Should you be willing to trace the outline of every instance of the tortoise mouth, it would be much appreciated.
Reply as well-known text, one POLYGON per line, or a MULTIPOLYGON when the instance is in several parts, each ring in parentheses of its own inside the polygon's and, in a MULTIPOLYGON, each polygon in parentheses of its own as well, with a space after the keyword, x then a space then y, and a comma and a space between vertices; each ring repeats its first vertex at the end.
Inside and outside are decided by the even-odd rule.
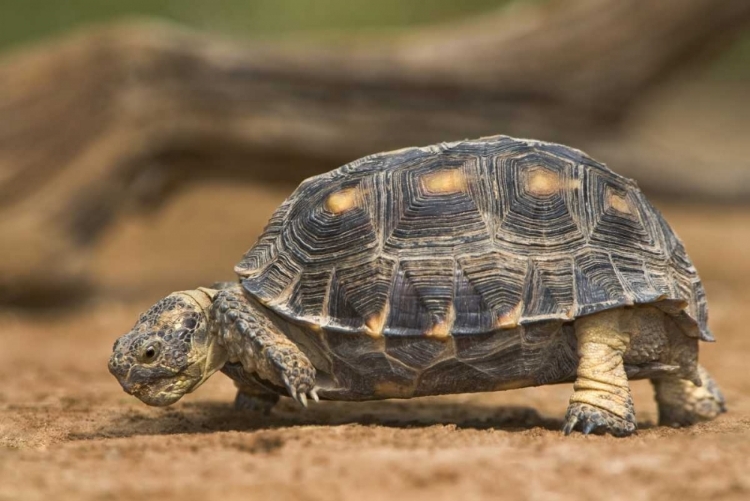
POLYGON ((195 388, 197 381, 191 378, 179 377, 160 381, 153 383, 134 383, 127 381, 121 382, 121 386, 125 392, 137 398, 144 403, 151 406, 168 406, 178 401, 186 394, 190 392, 195 388))
POLYGON ((149 391, 137 391, 139 392, 130 393, 142 402, 150 406, 163 407, 171 405, 180 400, 183 394, 174 394, 156 393, 149 391))
POLYGON ((118 377, 118 381, 125 392, 137 398, 149 406, 166 406, 177 402, 182 396, 191 391, 199 380, 185 373, 180 373, 163 368, 155 369, 159 374, 154 374, 154 368, 148 368, 135 365, 129 369, 124 377, 118 377))

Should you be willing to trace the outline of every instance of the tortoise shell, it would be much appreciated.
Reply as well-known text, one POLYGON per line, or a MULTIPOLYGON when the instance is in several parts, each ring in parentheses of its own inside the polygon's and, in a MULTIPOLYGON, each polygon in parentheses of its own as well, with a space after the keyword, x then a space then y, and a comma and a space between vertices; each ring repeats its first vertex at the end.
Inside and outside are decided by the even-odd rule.
POLYGON ((680 319, 687 334, 710 341, 705 297, 701 282, 678 237, 633 181, 617 174, 580 151, 562 145, 498 136, 371 155, 305 181, 275 212, 261 237, 235 268, 247 293, 288 321, 333 332, 367 334, 374 337, 425 336, 434 338, 479 334, 550 320, 567 322, 584 315, 628 305, 653 303, 680 319))

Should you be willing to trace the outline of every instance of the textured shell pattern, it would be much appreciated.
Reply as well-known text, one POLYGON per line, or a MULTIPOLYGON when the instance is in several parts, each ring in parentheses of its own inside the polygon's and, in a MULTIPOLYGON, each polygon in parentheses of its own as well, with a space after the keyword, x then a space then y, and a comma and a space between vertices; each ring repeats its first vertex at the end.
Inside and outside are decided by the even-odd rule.
POLYGON ((323 329, 380 336, 457 336, 483 333, 544 320, 572 321, 576 317, 626 305, 655 303, 682 320, 686 334, 710 340, 704 291, 696 271, 675 233, 632 181, 617 174, 580 151, 560 145, 500 136, 371 155, 307 180, 278 208, 258 241, 235 268, 246 291, 287 320, 323 329))

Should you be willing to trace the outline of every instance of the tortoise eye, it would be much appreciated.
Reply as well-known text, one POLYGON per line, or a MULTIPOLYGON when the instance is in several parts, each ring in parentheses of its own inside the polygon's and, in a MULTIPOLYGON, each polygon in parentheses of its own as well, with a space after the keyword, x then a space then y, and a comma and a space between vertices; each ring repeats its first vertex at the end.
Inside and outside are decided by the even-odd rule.
POLYGON ((142 361, 147 363, 152 362, 156 358, 159 353, 159 349, 158 345, 148 345, 143 351, 141 357, 142 361))

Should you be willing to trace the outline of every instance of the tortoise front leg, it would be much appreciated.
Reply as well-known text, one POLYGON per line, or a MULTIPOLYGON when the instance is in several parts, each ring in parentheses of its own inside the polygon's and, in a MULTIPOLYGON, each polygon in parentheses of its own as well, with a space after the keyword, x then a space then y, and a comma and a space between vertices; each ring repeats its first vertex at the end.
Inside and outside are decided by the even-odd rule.
POLYGON ((623 310, 613 310, 579 318, 575 323, 575 327, 578 344, 579 363, 574 389, 566 415, 564 429, 566 435, 579 428, 585 435, 594 432, 607 432, 617 436, 627 436, 636 431, 636 424, 633 403, 623 361, 623 355, 627 351, 630 341, 630 335, 621 329, 621 316, 629 314, 623 310))
POLYGON ((659 425, 678 427, 693 425, 698 422, 711 420, 726 411, 725 400, 718 386, 703 366, 698 366, 698 372, 702 385, 698 386, 690 381, 674 376, 667 376, 652 380, 659 411, 659 425))
POLYGON ((239 361, 247 373, 257 373, 258 376, 274 385, 287 389, 290 396, 306 407, 308 395, 318 401, 315 385, 315 369, 309 359, 297 346, 275 327, 263 308, 250 302, 245 296, 240 287, 236 287, 222 290, 217 293, 212 304, 211 313, 213 324, 222 343, 229 353, 230 361, 239 361))

